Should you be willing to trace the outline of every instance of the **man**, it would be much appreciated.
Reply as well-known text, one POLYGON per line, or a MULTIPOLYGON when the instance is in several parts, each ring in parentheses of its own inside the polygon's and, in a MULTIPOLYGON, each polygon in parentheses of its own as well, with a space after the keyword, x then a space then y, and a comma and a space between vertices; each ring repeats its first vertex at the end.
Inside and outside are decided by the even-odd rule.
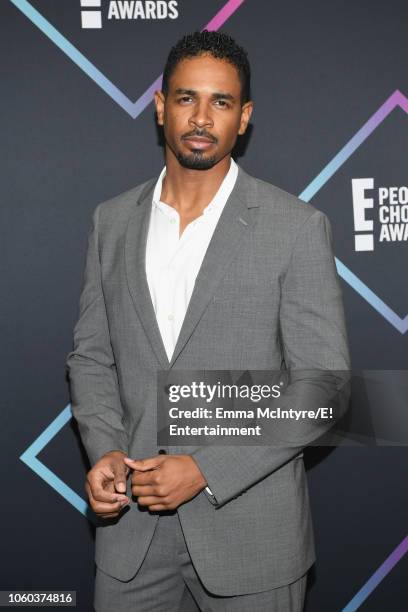
MULTIPOLYGON (((95 608, 98 612, 204 610, 289 612, 303 610, 307 571, 315 560, 314 543, 302 449, 311 440, 295 440, 290 446, 207 446, 158 448, 156 435, 157 371, 162 370, 271 370, 309 368, 348 370, 349 360, 340 285, 333 258, 330 227, 326 215, 278 188, 248 175, 230 157, 238 136, 245 133, 254 107, 250 97, 250 70, 246 52, 226 34, 204 31, 185 36, 170 52, 164 72, 162 90, 154 93, 158 124, 164 128, 165 166, 160 176, 97 206, 92 218, 79 319, 74 331, 74 349, 67 357, 73 409, 92 467, 87 476, 86 489, 92 508, 101 519, 96 531, 96 559, 95 608)), ((296 386, 299 403, 308 391, 308 379, 296 386)))

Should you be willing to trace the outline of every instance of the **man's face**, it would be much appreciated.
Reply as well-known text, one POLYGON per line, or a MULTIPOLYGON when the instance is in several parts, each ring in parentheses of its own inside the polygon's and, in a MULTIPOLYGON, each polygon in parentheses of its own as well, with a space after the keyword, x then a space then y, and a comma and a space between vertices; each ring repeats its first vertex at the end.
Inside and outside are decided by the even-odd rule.
POLYGON ((166 98, 162 92, 156 92, 155 97, 158 123, 163 126, 166 144, 184 168, 202 170, 209 169, 230 153, 234 146, 238 135, 245 133, 252 111, 252 101, 241 106, 241 85, 236 67, 225 60, 215 58, 210 53, 179 61, 170 79, 166 98))

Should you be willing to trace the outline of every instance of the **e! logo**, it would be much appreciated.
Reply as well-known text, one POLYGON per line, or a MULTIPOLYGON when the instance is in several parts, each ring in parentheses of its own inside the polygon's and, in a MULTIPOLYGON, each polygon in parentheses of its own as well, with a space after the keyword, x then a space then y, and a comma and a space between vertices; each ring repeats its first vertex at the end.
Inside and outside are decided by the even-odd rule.
POLYGON ((370 232, 372 233, 358 234, 355 235, 355 251, 374 251, 373 228, 373 220, 366 219, 365 212, 367 208, 373 208, 373 198, 365 198, 365 190, 372 189, 374 188, 374 178, 364 178, 362 179, 352 179, 353 213, 354 211, 354 228, 356 232, 370 232))

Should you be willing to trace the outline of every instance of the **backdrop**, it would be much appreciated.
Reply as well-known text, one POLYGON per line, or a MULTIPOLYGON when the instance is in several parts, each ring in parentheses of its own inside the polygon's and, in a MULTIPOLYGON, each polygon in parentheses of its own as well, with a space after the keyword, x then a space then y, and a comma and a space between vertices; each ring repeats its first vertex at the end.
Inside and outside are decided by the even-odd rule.
MULTIPOLYGON (((0 9, 1 115, 2 267, 1 333, 2 343, 2 494, 0 590, 77 590, 77 610, 92 610, 94 525, 85 500, 84 479, 88 464, 71 417, 65 369, 66 354, 70 351, 84 269, 86 240, 95 205, 158 174, 164 162, 155 127, 152 92, 157 88, 169 48, 182 34, 195 29, 224 29, 248 50, 252 68, 255 109, 248 144, 235 157, 245 170, 295 194, 327 213, 332 223, 338 270, 342 281, 353 366, 365 370, 407 370, 408 285, 406 281, 408 225, 407 152, 408 136, 407 5, 405 1, 286 0, 180 0, 176 2, 118 2, 106 0, 2 0, 0 9)), ((407 447, 366 447, 310 450, 306 455, 318 557, 310 577, 306 611, 314 611, 407 609, 407 447)))

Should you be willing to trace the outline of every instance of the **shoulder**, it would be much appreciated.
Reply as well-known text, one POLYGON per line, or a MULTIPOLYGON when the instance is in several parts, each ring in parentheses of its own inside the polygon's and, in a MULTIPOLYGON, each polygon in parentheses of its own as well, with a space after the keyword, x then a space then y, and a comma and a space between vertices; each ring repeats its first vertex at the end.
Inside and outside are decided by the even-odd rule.
POLYGON ((99 203, 94 210, 94 215, 101 224, 110 224, 114 221, 127 221, 137 205, 137 203, 144 194, 144 193, 153 188, 157 178, 151 178, 143 183, 99 203))
POLYGON ((326 218, 326 215, 307 202, 273 184, 249 174, 240 167, 239 176, 239 197, 255 204, 259 207, 263 222, 276 224, 283 230, 298 232, 313 217, 312 223, 321 221, 326 218))

